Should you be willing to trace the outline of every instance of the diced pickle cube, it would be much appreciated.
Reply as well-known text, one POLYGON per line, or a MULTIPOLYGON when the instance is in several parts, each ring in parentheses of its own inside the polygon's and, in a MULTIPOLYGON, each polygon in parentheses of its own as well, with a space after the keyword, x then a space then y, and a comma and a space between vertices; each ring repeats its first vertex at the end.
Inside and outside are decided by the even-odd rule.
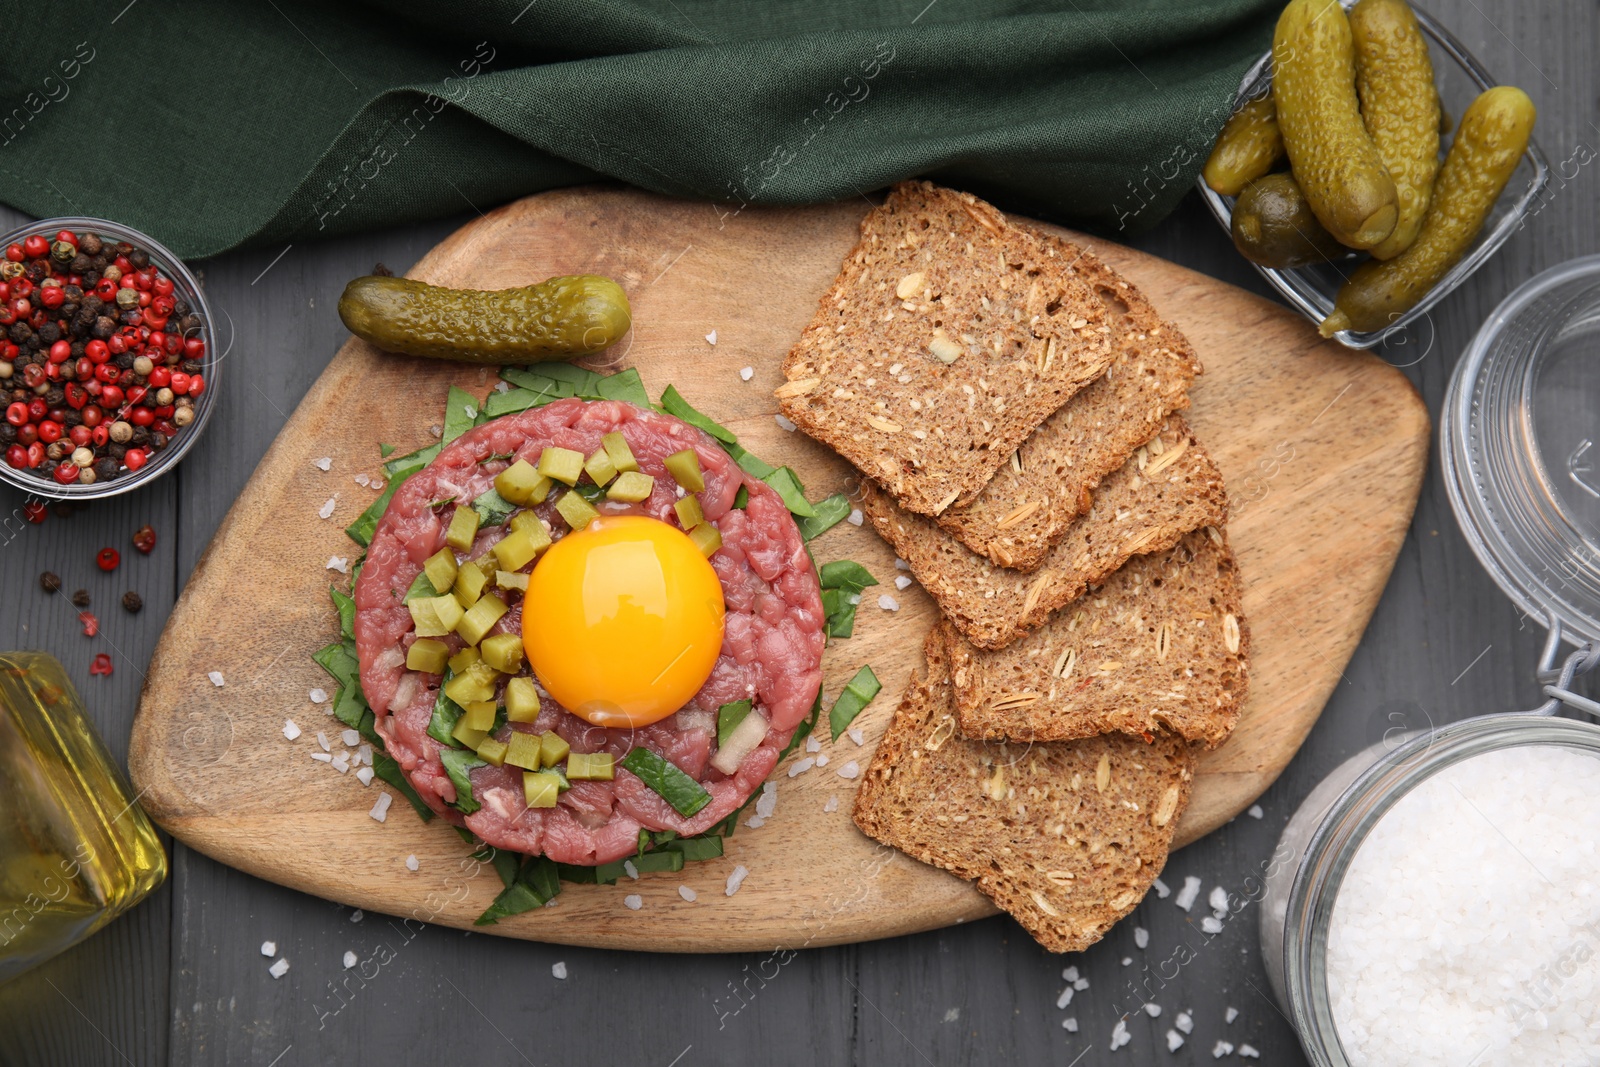
POLYGON ((697 453, 692 449, 686 449, 667 456, 664 461, 665 468, 678 484, 690 493, 702 491, 706 486, 697 453))
POLYGON ((496 714, 497 706, 493 700, 471 701, 463 706, 463 714, 460 721, 466 724, 469 728, 486 732, 492 730, 496 714))
POLYGON ((526 593, 530 576, 525 573, 497 570, 495 578, 497 586, 502 589, 526 593))
POLYGON ((469 608, 477 602, 487 584, 487 578, 482 568, 477 563, 466 563, 459 567, 453 588, 454 593, 464 608, 469 608))
POLYGON ((610 458, 614 469, 620 473, 639 470, 638 464, 622 432, 611 432, 602 436, 602 445, 610 458))
POLYGON ((469 506, 456 505, 446 535, 446 544, 450 547, 464 552, 470 549, 478 531, 479 519, 477 512, 469 506))
MULTIPOLYGON (((537 514, 532 511, 521 511, 512 517, 508 526, 512 532, 528 529, 532 532, 535 527, 548 533, 547 529, 537 514)), ((537 538, 537 533, 533 534, 537 538)))
POLYGON ((507 682, 505 696, 508 720, 512 722, 530 723, 536 720, 540 711, 540 701, 533 680, 527 677, 514 677, 507 682))
POLYGON ((448 547, 441 549, 427 560, 424 566, 424 571, 436 592, 440 593, 451 590, 456 577, 458 566, 454 553, 448 547))
POLYGON ((478 644, 493 626, 507 612, 508 608, 504 601, 494 594, 486 594, 467 610, 456 627, 456 632, 470 644, 478 644))
POLYGON ((542 527, 536 525, 533 529, 538 529, 543 543, 536 539, 530 528, 514 531, 495 544, 493 551, 501 569, 514 572, 520 570, 535 559, 550 542, 542 527))
POLYGON ((566 776, 571 780, 612 780, 614 776, 613 756, 609 753, 595 753, 591 754, 571 753, 567 759, 566 776))
POLYGON ((507 743, 490 738, 485 738, 476 748, 478 757, 493 766, 502 766, 508 749, 507 743))
POLYGON ((495 670, 482 662, 471 664, 464 672, 457 674, 444 684, 443 689, 445 695, 463 707, 472 702, 492 700, 499 675, 495 670))
POLYGON ((524 653, 523 640, 519 634, 502 633, 485 638, 480 645, 480 651, 484 662, 503 673, 514 674, 521 669, 524 653))
POLYGON ((464 716, 456 725, 451 735, 453 739, 459 742, 466 748, 475 750, 477 746, 487 739, 487 731, 469 727, 464 716))
POLYGON ((540 766, 540 735, 518 731, 514 731, 509 738, 508 749, 505 759, 506 763, 529 770, 538 770, 540 766))
POLYGON ((568 491, 555 503, 555 508, 573 531, 581 531, 600 516, 598 511, 576 492, 568 491))
POLYGON ((689 537, 707 558, 711 557, 722 545, 722 540, 719 529, 707 522, 702 522, 687 533, 689 537))
POLYGON ((522 459, 518 460, 495 476, 494 483, 496 491, 508 502, 519 505, 527 505, 533 502, 531 498, 538 488, 541 481, 545 482, 548 491, 548 481, 533 465, 522 459))
POLYGON ((625 502, 639 502, 649 498, 654 488, 654 478, 637 471, 631 471, 619 475, 607 490, 607 499, 625 502))
POLYGON ((525 771, 523 777, 526 803, 529 808, 552 808, 557 805, 560 791, 560 778, 551 772, 531 772, 525 771))
POLYGON ((442 642, 431 638, 418 638, 407 651, 406 664, 407 669, 432 674, 442 674, 445 669, 449 655, 448 646, 442 642))
POLYGON ((466 646, 449 659, 448 664, 452 673, 459 674, 464 672, 470 667, 480 661, 481 657, 479 649, 473 646, 466 646))
POLYGON ((410 601, 407 605, 412 617, 417 635, 421 637, 439 637, 450 633, 460 621, 464 613, 461 606, 454 596, 446 594, 438 597, 420 598, 410 601))
POLYGON ((705 521, 703 511, 697 496, 689 495, 676 500, 674 508, 682 529, 686 531, 691 529, 705 521))
POLYGON ((553 767, 561 763, 568 755, 570 751, 570 745, 556 733, 552 731, 540 735, 541 741, 542 760, 545 767, 553 767))
POLYGON ((558 447, 549 447, 542 451, 537 466, 538 473, 555 481, 561 482, 569 486, 575 485, 583 473, 584 457, 580 452, 558 447))
POLYGON ((597 450, 585 460, 584 468, 596 485, 603 486, 611 481, 617 473, 608 453, 603 448, 597 450))

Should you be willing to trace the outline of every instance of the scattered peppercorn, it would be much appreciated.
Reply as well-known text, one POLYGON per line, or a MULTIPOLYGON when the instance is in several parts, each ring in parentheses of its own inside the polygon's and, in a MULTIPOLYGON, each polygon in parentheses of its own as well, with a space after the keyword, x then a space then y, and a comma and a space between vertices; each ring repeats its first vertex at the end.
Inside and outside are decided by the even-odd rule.
POLYGON ((109 654, 99 653, 94 658, 89 669, 90 676, 110 676, 113 672, 113 663, 109 654))
POLYGON ((43 523, 48 515, 47 507, 43 501, 31 500, 24 503, 22 510, 25 518, 31 523, 38 524, 43 523))
POLYGON ((131 613, 138 613, 142 608, 142 598, 135 591, 128 591, 123 595, 121 603, 125 610, 131 613))
POLYGON ((54 593, 59 592, 62 587, 62 583, 60 577, 52 572, 45 571, 40 574, 39 582, 42 589, 48 593, 54 593))
POLYGON ((109 572, 115 569, 120 562, 120 553, 112 547, 105 547, 96 554, 96 563, 101 570, 109 572))
POLYGON ((89 592, 84 589, 80 589, 71 594, 70 600, 73 605, 81 609, 89 607, 91 600, 89 592))
POLYGON ((142 554, 149 554, 156 545, 156 534, 152 527, 147 524, 140 527, 133 535, 133 544, 142 554))
POLYGON ((79 620, 82 625, 84 635, 88 637, 93 637, 98 634, 99 626, 99 622, 96 616, 92 612, 86 611, 79 611, 79 620))

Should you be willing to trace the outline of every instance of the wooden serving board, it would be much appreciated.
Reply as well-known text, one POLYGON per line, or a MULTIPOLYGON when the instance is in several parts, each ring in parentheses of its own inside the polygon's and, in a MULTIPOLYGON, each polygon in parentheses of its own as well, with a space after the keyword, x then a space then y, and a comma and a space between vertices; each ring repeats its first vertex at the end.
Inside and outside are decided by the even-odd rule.
MULTIPOLYGON (((336 633, 326 561, 358 554, 341 530, 376 496, 353 479, 379 470, 379 441, 410 449, 430 442, 450 383, 484 394, 495 383, 494 369, 388 356, 351 339, 300 404, 225 520, 181 596, 155 654, 132 733, 130 769, 149 814, 186 845, 252 874, 352 906, 467 928, 499 891, 498 880, 440 820, 424 826, 398 796, 383 824, 368 816, 379 791, 310 758, 322 729, 339 749, 339 723, 307 699, 311 688, 331 685, 309 656, 336 633), (281 732, 290 717, 307 732, 291 744, 281 732), (330 495, 338 502, 330 520, 317 517, 330 495)), ((1207 370, 1193 392, 1192 424, 1223 470, 1236 510, 1230 529, 1244 577, 1254 663, 1248 705, 1232 739, 1204 759, 1177 842, 1191 842, 1237 815, 1278 776, 1316 719, 1375 607, 1412 516, 1428 452, 1429 416, 1405 378, 1374 357, 1319 340, 1306 321, 1277 305, 1160 259, 1071 233, 1124 273, 1191 339, 1207 370)), ((864 201, 795 209, 728 210, 613 187, 586 187, 525 198, 464 227, 422 259, 411 275, 437 284, 501 289, 568 272, 610 274, 628 289, 635 325, 610 363, 637 366, 653 394, 671 383, 769 462, 794 466, 814 498, 851 486, 844 461, 774 420, 779 364, 855 241, 864 201)), ((779 768, 777 813, 757 830, 741 826, 720 859, 612 887, 568 885, 555 905, 483 929, 502 935, 595 946, 676 951, 765 950, 858 941, 933 928, 992 914, 992 905, 966 882, 877 845, 856 831, 849 815, 857 783, 836 773, 850 761, 864 768, 898 701, 936 611, 918 587, 895 593, 893 554, 868 530, 843 523, 812 544, 818 560, 861 560, 885 584, 865 597, 854 638, 833 643, 824 657, 830 698, 862 663, 874 665, 885 691, 859 719, 867 744, 823 743, 830 765, 791 778, 779 768), (741 891, 728 898, 723 885, 736 864, 750 871, 741 891), (879 590, 898 596, 896 613, 875 605, 879 590), (644 897, 640 912, 622 906, 632 892, 644 897)))

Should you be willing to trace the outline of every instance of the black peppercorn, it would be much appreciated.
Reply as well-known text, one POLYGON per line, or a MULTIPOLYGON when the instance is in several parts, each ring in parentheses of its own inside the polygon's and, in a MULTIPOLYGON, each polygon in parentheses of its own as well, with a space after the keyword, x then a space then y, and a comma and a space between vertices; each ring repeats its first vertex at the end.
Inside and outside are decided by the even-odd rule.
POLYGON ((76 426, 82 423, 82 414, 80 410, 69 407, 64 413, 63 423, 68 427, 76 426))
POLYGON ((37 334, 43 344, 52 344, 56 341, 61 339, 61 333, 60 328, 57 323, 53 321, 49 321, 39 328, 37 334))
POLYGON ((64 390, 58 386, 51 386, 44 395, 45 401, 49 408, 58 408, 64 401, 65 397, 64 390))
POLYGON ((142 608, 142 598, 135 591, 127 591, 122 598, 122 605, 124 609, 131 613, 138 613, 142 608))
MULTIPOLYGON (((124 325, 138 325, 142 320, 142 313, 136 305, 118 314, 118 320, 124 325)), ((133 292, 133 290, 121 290, 121 292, 133 292)))
POLYGON ((0 422, 0 445, 8 445, 12 443, 16 440, 17 432, 17 428, 8 422, 0 422))
POLYGON ((168 443, 168 439, 165 434, 158 432, 152 431, 150 435, 151 440, 150 446, 153 451, 158 451, 165 448, 168 443))
POLYGON ((182 370, 186 373, 193 375, 202 372, 204 368, 203 361, 190 359, 182 360, 182 370))
POLYGON ((103 242, 99 236, 91 232, 81 235, 79 239, 79 249, 90 256, 98 256, 103 249, 103 242))
POLYGON ((90 606, 91 602, 91 597, 87 590, 83 589, 79 589, 72 594, 70 599, 72 604, 79 608, 86 608, 90 606))
POLYGON ((117 322, 108 315, 101 315, 95 321, 90 332, 95 339, 107 340, 117 331, 117 322))
POLYGON ((48 265, 41 260, 34 260, 27 263, 24 269, 24 275, 37 286, 48 274, 48 265))
POLYGON ((126 254, 131 265, 137 270, 142 270, 149 266, 149 257, 147 252, 142 249, 134 249, 126 254))
POLYGON ((101 273, 98 269, 92 268, 82 273, 83 285, 86 290, 91 289, 97 284, 101 277, 101 273))
POLYGON ((49 571, 41 572, 39 579, 40 586, 45 592, 52 593, 58 592, 62 587, 61 579, 55 574, 49 571))
POLYGON ((115 365, 119 368, 125 370, 132 368, 136 358, 131 352, 125 352, 113 358, 115 365))
POLYGON ((130 444, 136 447, 142 447, 147 446, 150 442, 151 436, 151 432, 148 428, 142 427, 136 427, 130 440, 130 444))
MULTIPOLYGON (((109 481, 116 477, 120 467, 119 461, 108 456, 97 459, 93 467, 98 481, 109 481)), ((114 451, 123 448, 119 445, 111 445, 107 451, 114 451)))
POLYGON ((127 446, 121 443, 113 442, 107 446, 108 455, 115 461, 119 463, 124 458, 127 451, 127 446))
POLYGON ((18 321, 11 326, 8 331, 8 335, 13 343, 21 345, 27 342, 33 335, 32 329, 27 323, 18 321))

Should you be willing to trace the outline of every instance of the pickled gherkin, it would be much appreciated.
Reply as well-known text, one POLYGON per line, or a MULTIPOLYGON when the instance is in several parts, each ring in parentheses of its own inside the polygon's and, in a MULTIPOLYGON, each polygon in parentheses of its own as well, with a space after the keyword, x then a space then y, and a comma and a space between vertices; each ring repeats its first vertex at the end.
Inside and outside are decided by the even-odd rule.
POLYGON ((339 301, 339 315, 350 332, 387 351, 448 360, 496 364, 561 360, 599 352, 617 341, 631 326, 631 313, 626 294, 613 279, 592 275, 555 277, 526 287, 492 291, 448 289, 405 278, 374 276, 359 277, 348 284, 339 301))
POLYGON ((1202 172, 1207 185, 1221 196, 1237 196, 1248 183, 1270 171, 1284 152, 1273 95, 1266 93, 1247 101, 1229 118, 1220 132, 1202 172))
POLYGON ((1266 267, 1285 269, 1331 260, 1347 251, 1322 225, 1311 210, 1293 176, 1287 173, 1265 175, 1248 184, 1240 193, 1232 211, 1231 232, 1236 249, 1251 261, 1266 267))

